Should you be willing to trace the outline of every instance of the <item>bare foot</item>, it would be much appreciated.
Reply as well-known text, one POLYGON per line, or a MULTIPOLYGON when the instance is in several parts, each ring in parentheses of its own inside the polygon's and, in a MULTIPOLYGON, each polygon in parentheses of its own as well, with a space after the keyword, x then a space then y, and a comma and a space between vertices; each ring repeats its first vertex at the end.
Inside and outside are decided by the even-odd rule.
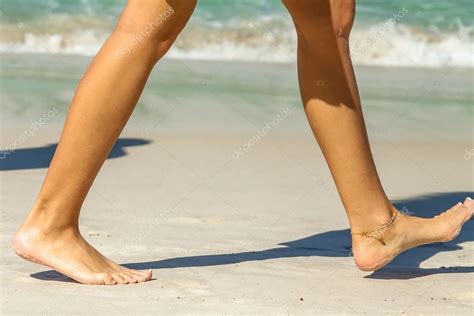
POLYGON ((359 269, 366 271, 374 271, 380 269, 391 261, 399 254, 404 251, 417 246, 437 242, 445 242, 450 241, 458 236, 464 223, 468 221, 474 214, 474 201, 468 198, 464 203, 459 203, 450 209, 432 218, 422 218, 410 216, 404 214, 400 215, 394 224, 381 231, 378 237, 383 237, 385 245, 373 238, 357 235, 353 235, 353 253, 355 262, 359 269))
POLYGON ((84 240, 77 229, 72 229, 60 232, 44 232, 35 227, 29 228, 22 227, 13 238, 12 245, 15 252, 24 259, 47 266, 83 284, 105 285, 139 283, 150 280, 152 276, 151 270, 147 271, 142 271, 132 270, 121 266, 109 260, 101 254, 84 240))

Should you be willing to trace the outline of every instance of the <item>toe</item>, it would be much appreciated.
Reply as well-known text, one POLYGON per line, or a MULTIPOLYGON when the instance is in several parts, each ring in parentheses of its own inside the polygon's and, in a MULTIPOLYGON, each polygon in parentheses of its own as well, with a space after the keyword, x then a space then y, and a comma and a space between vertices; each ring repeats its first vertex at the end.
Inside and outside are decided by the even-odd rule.
POLYGON ((452 207, 452 208, 447 211, 447 213, 451 213, 455 212, 464 206, 463 205, 461 202, 458 202, 457 204, 452 207))
POLYGON ((458 223, 461 224, 461 225, 465 223, 468 219, 469 220, 472 214, 470 213, 472 213, 469 208, 465 206, 466 205, 462 203, 458 203, 452 210, 451 214, 452 214, 451 218, 457 219, 458 223))
POLYGON ((470 200, 466 199, 462 205, 462 206, 459 211, 460 212, 463 214, 463 219, 462 224, 463 224, 471 219, 474 213, 474 203, 470 200))
POLYGON ((130 273, 134 276, 137 281, 137 283, 142 283, 146 281, 146 280, 145 276, 142 275, 136 271, 130 271, 132 272, 128 272, 130 273))
POLYGON ((127 284, 130 282, 127 279, 120 275, 122 274, 118 273, 113 273, 112 275, 114 279, 115 281, 116 279, 117 284, 127 284))
POLYGON ((99 284, 112 285, 118 284, 117 283, 117 282, 113 277, 111 274, 107 273, 100 273, 97 278, 98 280, 102 282, 102 283, 99 284))
POLYGON ((463 204, 464 206, 465 207, 471 210, 472 211, 474 207, 473 208, 474 204, 473 200, 469 197, 467 197, 464 202, 463 204))
POLYGON ((148 281, 152 278, 152 269, 146 270, 140 270, 128 269, 128 272, 130 272, 136 275, 139 275, 144 281, 141 282, 148 281))
POLYGON ((458 203, 448 211, 439 215, 438 222, 443 226, 438 230, 440 234, 440 241, 443 242, 451 241, 457 237, 461 230, 463 225, 472 217, 473 213, 470 206, 466 207, 465 203, 458 203))
POLYGON ((148 269, 150 270, 146 270, 138 271, 138 272, 145 277, 145 281, 147 281, 151 280, 153 274, 152 269, 148 269))
POLYGON ((129 273, 133 274, 138 281, 140 283, 145 282, 150 279, 147 279, 147 275, 146 274, 141 272, 141 271, 134 270, 130 270, 129 273))
POLYGON ((124 271, 121 272, 120 275, 128 280, 128 283, 132 284, 133 283, 138 283, 138 281, 136 277, 132 274, 124 270, 124 271))

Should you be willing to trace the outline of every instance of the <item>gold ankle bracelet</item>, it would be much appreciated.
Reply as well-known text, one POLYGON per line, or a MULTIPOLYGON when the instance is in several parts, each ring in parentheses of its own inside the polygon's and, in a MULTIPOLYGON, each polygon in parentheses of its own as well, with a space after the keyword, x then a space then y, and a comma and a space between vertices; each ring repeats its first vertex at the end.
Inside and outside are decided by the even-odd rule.
POLYGON ((394 212, 394 213, 389 221, 378 228, 373 230, 362 232, 351 232, 351 235, 360 235, 371 238, 375 239, 382 243, 382 245, 386 245, 385 240, 384 242, 383 237, 380 236, 380 237, 375 234, 376 233, 382 230, 384 230, 393 225, 401 214, 400 213, 396 208, 394 212))

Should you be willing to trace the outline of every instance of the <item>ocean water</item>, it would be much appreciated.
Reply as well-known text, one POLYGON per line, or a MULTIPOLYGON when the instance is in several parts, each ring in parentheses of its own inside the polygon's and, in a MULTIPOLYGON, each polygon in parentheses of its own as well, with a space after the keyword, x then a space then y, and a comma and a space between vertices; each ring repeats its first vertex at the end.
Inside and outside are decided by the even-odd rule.
MULTIPOLYGON (((434 0, 358 0, 356 24, 352 34, 351 45, 353 59, 356 64, 368 65, 425 67, 455 67, 474 68, 473 58, 474 38, 474 4, 469 0, 444 1, 434 0)), ((280 0, 200 0, 192 20, 168 56, 173 58, 270 62, 291 62, 295 60, 295 47, 296 39, 292 23, 280 0)), ((94 55, 114 26, 126 0, 0 0, 0 52, 18 52, 58 54, 94 55)))

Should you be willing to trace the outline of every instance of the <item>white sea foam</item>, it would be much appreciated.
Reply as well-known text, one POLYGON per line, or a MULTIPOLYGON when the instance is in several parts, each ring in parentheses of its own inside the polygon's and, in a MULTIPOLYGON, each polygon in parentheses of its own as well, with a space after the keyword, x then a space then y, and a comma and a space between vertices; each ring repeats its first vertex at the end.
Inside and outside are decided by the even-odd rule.
POLYGON ((364 29, 358 29, 354 31, 351 37, 351 54, 355 64, 390 66, 439 67, 463 67, 474 68, 473 55, 474 43, 469 31, 462 29, 455 33, 447 33, 443 34, 437 33, 430 34, 412 29, 403 25, 395 25, 385 30, 383 34, 372 41, 375 27, 364 29))
MULTIPOLYGON (((429 67, 455 67, 474 68, 473 54, 474 44, 471 28, 461 28, 455 33, 448 33, 420 31, 403 25, 394 25, 377 36, 373 36, 377 26, 363 28, 359 27, 352 32, 351 39, 351 50, 354 63, 364 65, 429 67)), ((294 31, 290 25, 269 27, 264 31, 258 28, 241 30, 234 28, 228 30, 221 27, 210 29, 193 27, 187 30, 168 54, 168 58, 261 62, 278 63, 294 62, 295 56, 296 39, 294 31)), ((107 32, 102 29, 81 29, 55 33, 41 32, 25 32, 9 36, 0 36, 0 52, 5 53, 21 52, 30 53, 94 55, 99 49, 107 36, 107 32)))

